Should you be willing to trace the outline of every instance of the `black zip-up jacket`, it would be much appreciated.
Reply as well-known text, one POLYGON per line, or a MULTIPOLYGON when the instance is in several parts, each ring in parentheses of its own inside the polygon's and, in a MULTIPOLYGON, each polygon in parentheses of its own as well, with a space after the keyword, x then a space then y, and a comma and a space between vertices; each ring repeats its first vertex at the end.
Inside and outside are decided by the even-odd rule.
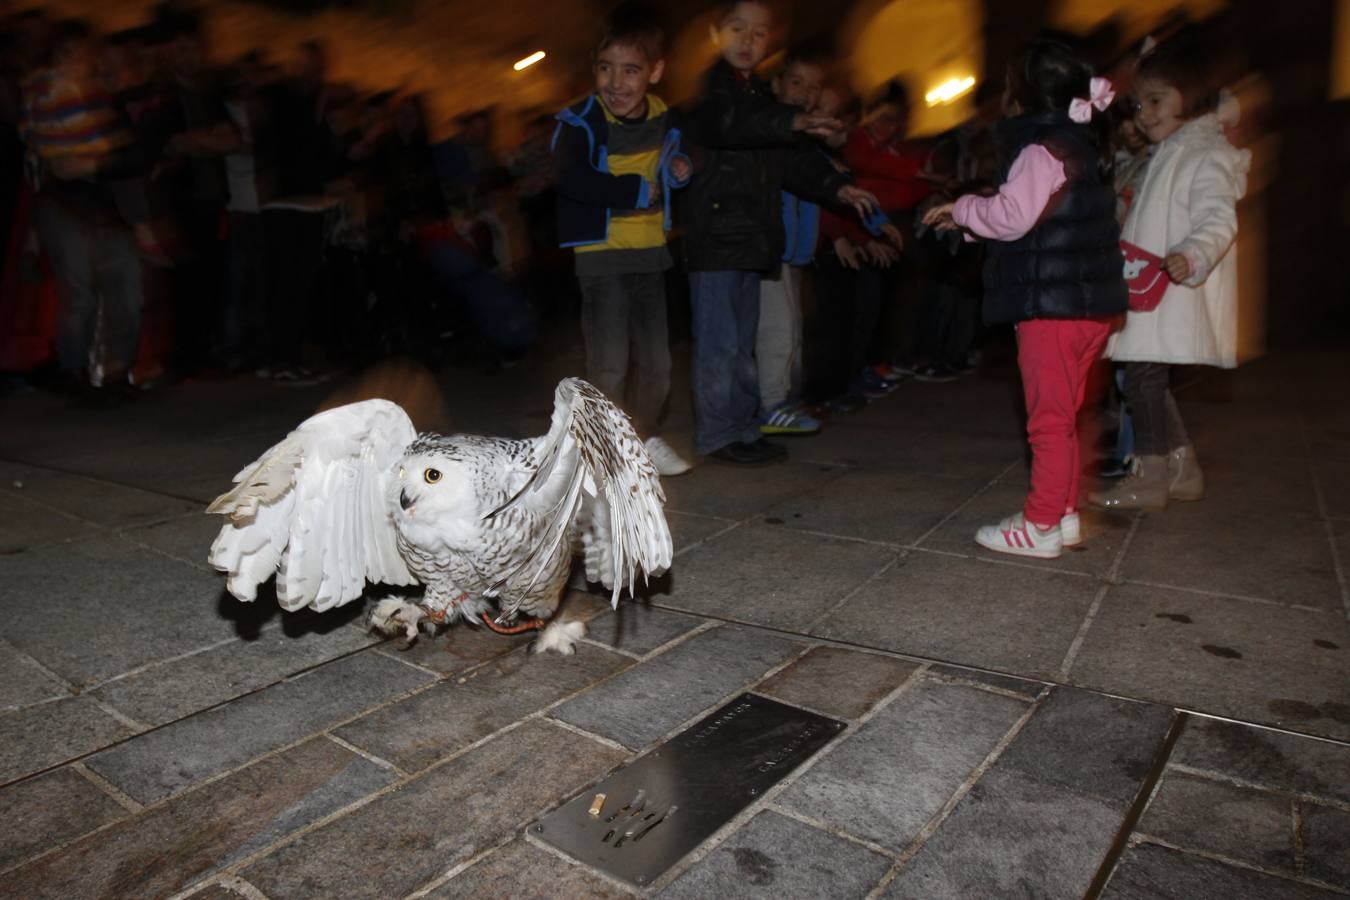
POLYGON ((743 79, 721 58, 708 73, 704 94, 685 121, 686 136, 692 145, 696 173, 681 197, 684 263, 690 271, 775 271, 781 265, 785 242, 781 197, 784 189, 806 199, 834 206, 838 189, 853 182, 850 176, 837 170, 817 146, 792 131, 792 120, 799 110, 775 101, 766 83, 755 77, 743 79))
POLYGON ((1099 171, 1097 145, 1088 126, 1074 123, 1064 113, 1039 113, 1006 120, 998 128, 1004 180, 1016 156, 1031 143, 1044 145, 1063 165, 1067 182, 1055 193, 1033 229, 1015 242, 990 241, 986 244, 984 315, 985 323, 1010 322, 1039 318, 1077 319, 1110 317, 1126 312, 1129 297, 1124 278, 1113 187, 1099 171))

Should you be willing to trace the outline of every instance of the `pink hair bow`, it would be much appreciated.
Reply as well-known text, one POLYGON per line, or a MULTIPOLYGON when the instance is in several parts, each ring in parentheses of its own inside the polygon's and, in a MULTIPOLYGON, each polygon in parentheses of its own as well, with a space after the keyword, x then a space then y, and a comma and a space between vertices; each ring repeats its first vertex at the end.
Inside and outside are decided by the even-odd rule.
POLYGON ((1068 113, 1073 122, 1084 124, 1090 122, 1094 110, 1103 111, 1108 108, 1113 101, 1115 96, 1111 83, 1107 78, 1095 77, 1090 80, 1089 99, 1075 98, 1071 101, 1068 113))

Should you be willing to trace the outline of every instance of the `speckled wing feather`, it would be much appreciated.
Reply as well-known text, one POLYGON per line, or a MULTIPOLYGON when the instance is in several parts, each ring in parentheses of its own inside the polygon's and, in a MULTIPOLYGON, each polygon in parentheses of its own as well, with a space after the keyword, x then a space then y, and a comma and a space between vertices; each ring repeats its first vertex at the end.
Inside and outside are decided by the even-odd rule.
POLYGON ((664 512, 664 495, 658 474, 627 417, 597 389, 582 379, 568 378, 558 384, 551 427, 536 447, 538 467, 522 489, 491 515, 496 515, 516 504, 526 504, 545 521, 532 553, 501 579, 501 583, 522 573, 533 580, 577 532, 589 534, 596 542, 601 558, 598 569, 601 582, 612 590, 612 603, 616 603, 621 589, 634 590, 639 577, 658 575, 669 569, 674 548, 664 512))
POLYGON ((389 505, 398 462, 416 434, 411 421, 400 407, 386 400, 369 400, 340 407, 313 416, 235 477, 236 487, 213 502, 207 511, 230 516, 211 547, 209 562, 229 575, 228 590, 240 600, 253 601, 258 587, 276 571, 278 603, 289 611, 307 606, 322 611, 360 597, 367 581, 404 585, 416 583, 398 550, 389 505))

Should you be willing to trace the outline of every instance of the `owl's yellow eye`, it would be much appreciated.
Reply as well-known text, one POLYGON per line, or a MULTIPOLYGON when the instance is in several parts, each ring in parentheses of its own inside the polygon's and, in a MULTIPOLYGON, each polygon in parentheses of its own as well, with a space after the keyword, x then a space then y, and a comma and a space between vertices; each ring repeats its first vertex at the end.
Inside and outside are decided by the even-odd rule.
POLYGON ((441 479, 442 473, 437 469, 433 468, 429 468, 424 471, 424 479, 427 483, 432 484, 436 483, 441 479))

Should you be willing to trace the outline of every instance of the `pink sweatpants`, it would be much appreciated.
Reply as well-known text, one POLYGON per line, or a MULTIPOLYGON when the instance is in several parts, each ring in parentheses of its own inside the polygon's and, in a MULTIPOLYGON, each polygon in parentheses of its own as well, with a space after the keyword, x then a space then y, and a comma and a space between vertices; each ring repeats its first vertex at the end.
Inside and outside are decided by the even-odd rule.
POLYGON ((1017 324, 1018 356, 1028 415, 1028 439, 1032 450, 1031 487, 1023 510, 1027 521, 1044 528, 1058 523, 1064 514, 1077 508, 1081 467, 1076 418, 1084 403, 1089 372, 1101 353, 1114 321, 1089 319, 1035 319, 1017 324))

